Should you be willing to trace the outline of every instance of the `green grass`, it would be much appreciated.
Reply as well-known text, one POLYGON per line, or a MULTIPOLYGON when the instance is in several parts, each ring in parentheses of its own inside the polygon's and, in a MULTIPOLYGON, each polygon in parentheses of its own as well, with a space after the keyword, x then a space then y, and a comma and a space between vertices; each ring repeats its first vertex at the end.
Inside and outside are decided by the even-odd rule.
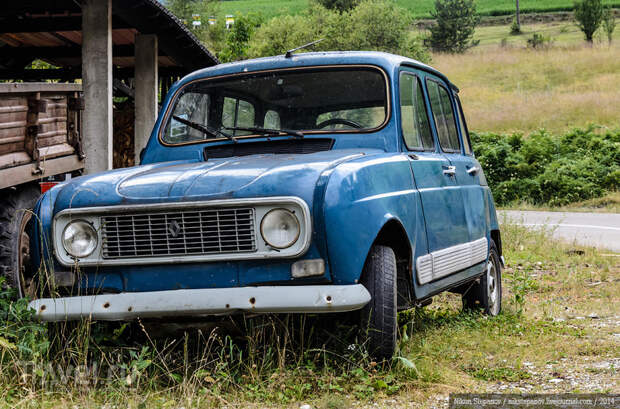
MULTIPOLYGON (((286 14, 297 14, 307 8, 309 0, 229 0, 220 2, 220 14, 246 14, 252 12, 261 12, 266 18, 286 14)), ((568 11, 573 9, 573 0, 520 0, 522 13, 535 12, 568 11)), ((479 14, 487 16, 514 14, 514 0, 476 0, 479 14)), ((415 18, 430 18, 434 0, 395 0, 400 6, 410 11, 415 18)), ((616 0, 604 0, 604 3, 620 8, 620 3, 616 0)))
MULTIPOLYGON (((437 296, 430 307, 400 313, 401 335, 399 357, 390 366, 382 367, 369 359, 344 328, 331 326, 331 317, 306 318, 282 315, 245 321, 245 331, 213 332, 209 330, 192 331, 164 340, 132 336, 129 328, 82 325, 67 332, 65 342, 42 356, 26 351, 28 330, 19 343, 5 331, 6 316, 0 321, 0 407, 55 407, 202 408, 225 407, 262 408, 266 407, 295 408, 306 402, 316 409, 338 409, 372 405, 375 400, 379 407, 433 407, 438 397, 450 392, 495 391, 502 384, 507 392, 569 392, 618 391, 616 368, 602 369, 600 364, 617 358, 618 307, 620 300, 620 265, 616 258, 603 256, 591 248, 576 248, 551 240, 548 231, 526 229, 517 225, 501 223, 507 268, 503 271, 504 313, 494 318, 461 312, 459 296, 448 293, 437 296), (96 386, 91 377, 79 375, 85 364, 91 369, 95 363, 102 369, 96 386), (33 371, 21 371, 17 365, 21 356, 40 366, 33 371), (569 377, 579 380, 578 388, 567 382, 551 384, 548 379, 569 377), (126 370, 109 375, 105 368, 112 366, 126 370), (55 376, 56 382, 41 382, 51 375, 55 376), (583 318, 594 312, 598 319, 583 318)), ((151 333, 149 328, 138 323, 133 327, 138 334, 151 333)))

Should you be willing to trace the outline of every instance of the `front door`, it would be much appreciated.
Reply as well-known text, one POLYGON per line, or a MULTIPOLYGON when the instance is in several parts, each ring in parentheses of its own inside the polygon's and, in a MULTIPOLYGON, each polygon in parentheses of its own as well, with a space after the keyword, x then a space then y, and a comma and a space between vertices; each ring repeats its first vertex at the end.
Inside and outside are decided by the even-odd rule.
POLYGON ((419 284, 424 284, 446 276, 452 272, 452 262, 450 258, 442 255, 448 249, 458 249, 469 241, 469 233, 464 210, 462 193, 457 183, 454 165, 449 160, 438 148, 430 123, 424 91, 419 75, 404 68, 399 77, 399 84, 401 119, 401 131, 406 150, 408 154, 416 186, 420 194, 425 221, 428 245, 427 253, 416 259, 416 274, 419 284))

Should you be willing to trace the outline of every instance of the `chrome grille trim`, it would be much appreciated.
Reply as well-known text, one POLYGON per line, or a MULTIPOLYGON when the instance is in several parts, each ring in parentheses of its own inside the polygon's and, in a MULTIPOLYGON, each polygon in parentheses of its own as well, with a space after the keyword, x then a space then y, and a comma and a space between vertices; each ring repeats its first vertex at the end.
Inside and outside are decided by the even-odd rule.
POLYGON ((197 210, 184 210, 165 212, 146 212, 131 214, 101 216, 101 232, 103 241, 102 256, 105 259, 197 255, 249 252, 256 252, 256 243, 253 208, 236 208, 232 207, 197 210))
MULTIPOLYGON (((65 209, 55 214, 52 225, 52 231, 54 254, 60 264, 67 267, 82 266, 122 266, 211 262, 226 262, 238 260, 277 259, 297 258, 307 252, 311 244, 312 230, 312 222, 310 210, 307 203, 301 198, 293 196, 275 196, 234 199, 225 199, 145 204, 133 204, 65 209), (171 213, 188 213, 221 209, 242 209, 253 208, 254 238, 255 251, 243 251, 221 252, 215 252, 203 254, 199 253, 109 258, 104 257, 102 219, 111 216, 171 213), (259 233, 260 221, 265 214, 275 208, 285 208, 295 213, 300 223, 301 230, 299 238, 293 246, 285 249, 273 249, 266 244, 259 233), (62 245, 62 233, 67 224, 76 219, 88 221, 98 231, 99 243, 97 250, 87 257, 76 260, 65 251, 62 245)), ((233 237, 225 237, 220 234, 220 239, 227 240, 233 237)), ((195 244, 190 240, 189 248, 195 244)), ((159 234, 166 234, 160 231, 159 234)))

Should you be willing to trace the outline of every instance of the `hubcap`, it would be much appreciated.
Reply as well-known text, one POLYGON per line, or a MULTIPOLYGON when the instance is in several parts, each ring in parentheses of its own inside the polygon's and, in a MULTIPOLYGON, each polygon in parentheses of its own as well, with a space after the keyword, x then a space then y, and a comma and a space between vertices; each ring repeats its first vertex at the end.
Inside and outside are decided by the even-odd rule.
POLYGON ((499 289, 497 273, 497 269, 495 265, 492 261, 489 261, 487 267, 487 280, 488 302, 488 307, 490 315, 497 315, 499 312, 499 289))
POLYGON ((31 261, 30 246, 30 238, 26 230, 26 226, 31 217, 31 213, 27 212, 23 217, 20 226, 20 230, 18 248, 18 256, 17 287, 19 290, 21 296, 28 296, 34 299, 35 293, 32 283, 32 278, 28 276, 28 267, 31 261))

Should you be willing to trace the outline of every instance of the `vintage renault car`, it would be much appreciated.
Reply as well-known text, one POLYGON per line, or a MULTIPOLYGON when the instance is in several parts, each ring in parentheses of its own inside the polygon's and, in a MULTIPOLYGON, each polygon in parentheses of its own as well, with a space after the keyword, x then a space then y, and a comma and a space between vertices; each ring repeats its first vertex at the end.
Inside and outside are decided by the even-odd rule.
POLYGON ((96 320, 193 317, 238 313, 331 313, 357 310, 373 354, 390 358, 396 345, 397 311, 427 304, 433 296, 446 290, 462 294, 464 307, 479 308, 491 316, 500 313, 502 253, 501 240, 493 199, 482 170, 473 153, 457 89, 442 73, 415 60, 380 52, 329 52, 286 55, 219 65, 192 73, 176 83, 168 94, 138 166, 79 177, 50 189, 38 202, 29 235, 31 264, 40 268, 11 267, 23 293, 45 280, 44 292, 32 295, 31 306, 43 321, 73 320, 86 317, 96 320))

